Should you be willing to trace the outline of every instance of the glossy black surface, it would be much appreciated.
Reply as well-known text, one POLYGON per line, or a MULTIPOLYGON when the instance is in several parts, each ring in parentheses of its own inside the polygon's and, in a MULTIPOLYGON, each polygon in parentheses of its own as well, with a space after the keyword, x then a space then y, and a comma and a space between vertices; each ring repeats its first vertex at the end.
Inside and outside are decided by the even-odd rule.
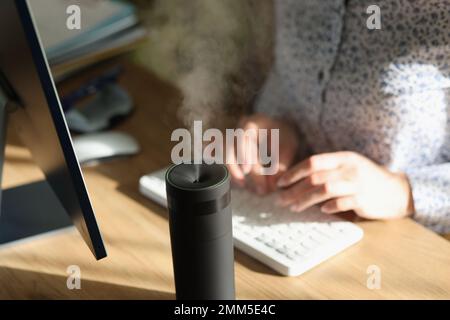
POLYGON ((232 227, 232 218, 230 194, 230 178, 226 167, 222 165, 201 165, 183 164, 169 168, 166 177, 166 182, 173 263, 177 299, 219 299, 235 299, 234 262, 232 227))
POLYGON ((44 173, 48 183, 63 207, 70 217, 85 241, 98 260, 106 256, 106 252, 84 182, 80 168, 73 149, 70 136, 42 48, 39 42, 26 0, 1 0, 0 5, 0 69, 17 95, 21 106, 9 116, 9 122, 15 127, 23 141, 31 151, 34 161, 38 164, 44 173))
POLYGON ((212 165, 200 164, 180 164, 169 169, 167 174, 169 182, 175 186, 186 189, 200 189, 217 185, 225 181, 228 175, 227 170, 223 165, 211 164, 212 165))

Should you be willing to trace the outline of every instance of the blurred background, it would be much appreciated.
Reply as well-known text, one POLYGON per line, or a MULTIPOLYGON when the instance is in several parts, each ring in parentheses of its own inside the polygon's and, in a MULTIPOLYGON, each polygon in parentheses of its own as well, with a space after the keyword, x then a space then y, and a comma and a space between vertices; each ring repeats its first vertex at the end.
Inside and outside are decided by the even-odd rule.
POLYGON ((183 103, 181 107, 182 119, 187 126, 195 119, 201 119, 213 126, 226 126, 231 121, 235 121, 237 115, 247 110, 262 84, 272 60, 273 20, 272 0, 194 0, 190 1, 176 0, 81 0, 74 1, 62 0, 42 0, 31 3, 54 76, 57 82, 62 82, 86 68, 127 54, 130 59, 180 89, 183 95, 183 103), (81 10, 81 30, 69 30, 63 27, 70 15, 66 13, 66 7, 77 3, 81 10), (213 123, 213 119, 221 114, 221 124, 213 123), (62 27, 56 28, 59 23, 62 27))

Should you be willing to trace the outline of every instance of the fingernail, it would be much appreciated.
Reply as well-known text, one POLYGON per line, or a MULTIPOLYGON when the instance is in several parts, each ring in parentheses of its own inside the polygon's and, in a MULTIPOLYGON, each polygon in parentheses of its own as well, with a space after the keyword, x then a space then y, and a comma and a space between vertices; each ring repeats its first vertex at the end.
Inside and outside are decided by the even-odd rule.
POLYGON ((244 165, 242 168, 243 174, 245 175, 249 174, 251 170, 251 166, 247 165, 244 165))
POLYGON ((277 181, 277 186, 280 187, 285 187, 287 182, 285 179, 281 178, 277 181))
POLYGON ((281 206, 285 205, 284 204, 284 202, 282 198, 278 197, 275 199, 275 201, 276 205, 281 206))
POLYGON ((325 206, 321 206, 323 207, 320 207, 321 212, 324 213, 328 214, 330 212, 328 208, 325 206))
POLYGON ((245 178, 244 174, 240 171, 237 171, 233 173, 235 180, 243 180, 245 178))

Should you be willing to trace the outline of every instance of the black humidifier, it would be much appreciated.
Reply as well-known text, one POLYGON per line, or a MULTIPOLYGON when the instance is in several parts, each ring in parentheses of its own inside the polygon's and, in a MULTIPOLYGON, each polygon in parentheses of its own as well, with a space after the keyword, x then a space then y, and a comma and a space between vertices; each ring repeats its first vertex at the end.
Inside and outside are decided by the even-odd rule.
POLYGON ((171 242, 176 292, 177 299, 189 299, 226 300, 235 298, 234 274, 234 256, 233 251, 230 179, 227 168, 223 165, 191 164, 181 164, 170 167, 166 174, 166 188, 169 212, 171 242))

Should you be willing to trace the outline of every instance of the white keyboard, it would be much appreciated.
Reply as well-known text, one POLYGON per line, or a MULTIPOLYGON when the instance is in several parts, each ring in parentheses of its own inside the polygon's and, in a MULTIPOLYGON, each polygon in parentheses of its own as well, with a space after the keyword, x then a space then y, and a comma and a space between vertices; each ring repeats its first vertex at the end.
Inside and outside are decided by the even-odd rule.
MULTIPOLYGON (((273 196, 259 197, 241 189, 232 189, 233 230, 234 246, 284 275, 289 276, 296 276, 301 274, 340 252, 357 242, 363 237, 363 230, 356 225, 332 215, 325 215, 316 208, 311 209, 302 213, 293 213, 286 209, 275 207, 273 196)), ((164 175, 166 169, 141 177, 140 182, 140 192, 164 207, 167 207, 164 175)))

